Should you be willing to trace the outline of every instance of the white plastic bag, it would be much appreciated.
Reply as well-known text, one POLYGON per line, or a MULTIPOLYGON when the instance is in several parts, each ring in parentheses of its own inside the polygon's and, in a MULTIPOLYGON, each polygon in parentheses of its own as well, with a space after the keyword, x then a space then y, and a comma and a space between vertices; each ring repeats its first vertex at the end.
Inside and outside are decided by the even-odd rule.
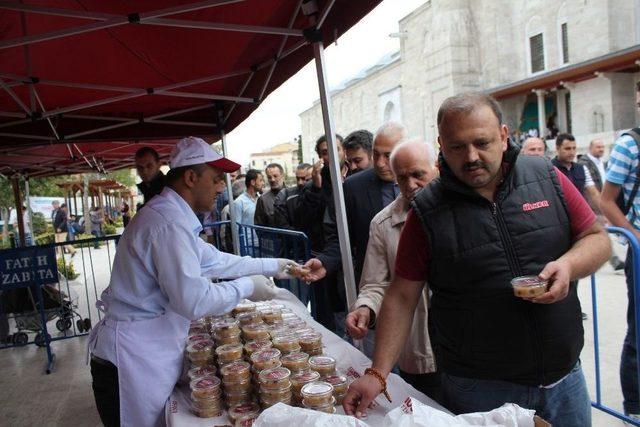
POLYGON ((366 423, 354 417, 343 415, 333 414, 333 415, 301 408, 292 407, 281 403, 279 403, 264 411, 254 423, 253 427, 330 427, 370 427, 366 423))
POLYGON ((384 427, 430 427, 434 426, 443 427, 462 427, 473 426, 496 427, 534 427, 534 418, 535 411, 522 408, 515 404, 508 403, 489 412, 465 414, 454 416, 425 405, 416 399, 410 398, 401 406, 389 412, 386 416, 384 422, 384 427))

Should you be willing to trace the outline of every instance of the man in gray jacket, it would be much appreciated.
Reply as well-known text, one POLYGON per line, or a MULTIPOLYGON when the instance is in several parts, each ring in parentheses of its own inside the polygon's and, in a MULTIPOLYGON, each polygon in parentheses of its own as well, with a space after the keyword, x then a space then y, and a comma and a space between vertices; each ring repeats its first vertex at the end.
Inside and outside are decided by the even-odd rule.
MULTIPOLYGON (((391 166, 402 194, 376 215, 371 222, 369 239, 360 284, 360 292, 358 298, 346 318, 346 328, 353 339, 362 339, 375 322, 380 310, 385 293, 395 276, 396 255, 401 232, 407 217, 411 201, 418 192, 438 175, 435 165, 436 155, 433 146, 421 140, 400 142, 391 153, 391 166)), ((440 382, 436 370, 436 365, 429 337, 427 317, 428 309, 428 291, 425 287, 414 315, 410 334, 402 349, 398 362, 402 378, 419 390, 435 400, 440 401, 440 382)))

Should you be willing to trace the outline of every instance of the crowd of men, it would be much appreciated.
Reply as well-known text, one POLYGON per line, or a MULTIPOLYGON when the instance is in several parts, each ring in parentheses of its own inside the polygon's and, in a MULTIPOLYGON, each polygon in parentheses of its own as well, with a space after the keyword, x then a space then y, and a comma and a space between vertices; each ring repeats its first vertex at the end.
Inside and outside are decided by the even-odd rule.
MULTIPOLYGON (((395 368, 404 379, 455 413, 491 410, 509 401, 532 409, 556 426, 590 426, 590 402, 579 358, 583 345, 583 315, 577 295, 577 282, 609 260, 615 270, 625 269, 629 291, 628 330, 623 350, 621 373, 625 414, 639 415, 633 287, 630 252, 625 263, 612 255, 611 244, 603 225, 610 224, 625 228, 640 238, 639 152, 640 130, 628 131, 616 141, 607 166, 603 140, 591 140, 587 154, 577 157, 576 139, 567 132, 556 135, 556 155, 550 159, 545 141, 533 136, 519 144, 511 140, 498 102, 482 93, 466 93, 447 98, 440 107, 437 118, 439 155, 430 143, 409 138, 403 124, 387 122, 373 134, 365 129, 335 137, 358 295, 355 305, 347 307, 329 162, 328 139, 323 135, 316 142, 317 163, 297 165, 294 186, 286 187, 284 168, 273 162, 262 171, 250 168, 245 174, 231 173, 232 195, 222 183, 215 204, 201 222, 227 220, 231 196, 236 222, 304 232, 310 240, 311 257, 305 265, 311 272, 304 279, 311 283, 313 311, 318 321, 337 334, 364 342, 365 353, 373 359, 372 367, 351 386, 343 404, 346 412, 361 417, 378 394, 386 392, 386 378, 395 368), (513 295, 511 279, 531 274, 549 282, 544 295, 522 299, 513 295)), ((135 156, 145 202, 162 190, 164 179, 157 154, 150 149, 135 156)), ((228 234, 222 244, 232 248, 228 234)), ((640 109, 640 82, 637 87, 640 109)))

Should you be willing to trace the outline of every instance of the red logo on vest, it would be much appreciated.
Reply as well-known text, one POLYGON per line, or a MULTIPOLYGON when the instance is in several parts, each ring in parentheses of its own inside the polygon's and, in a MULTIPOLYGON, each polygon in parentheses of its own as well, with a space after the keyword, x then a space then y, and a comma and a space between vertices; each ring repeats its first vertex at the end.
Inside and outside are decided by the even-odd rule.
POLYGON ((524 203, 522 207, 525 212, 537 209, 549 207, 549 201, 547 200, 543 200, 541 201, 530 203, 524 203))

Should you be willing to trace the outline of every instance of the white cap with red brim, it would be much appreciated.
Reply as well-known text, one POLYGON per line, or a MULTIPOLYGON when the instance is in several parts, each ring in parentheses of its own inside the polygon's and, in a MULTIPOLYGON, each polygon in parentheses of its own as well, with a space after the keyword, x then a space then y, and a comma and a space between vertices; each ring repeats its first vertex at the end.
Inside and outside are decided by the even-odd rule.
POLYGON ((207 164, 218 168, 225 172, 233 172, 240 169, 240 165, 222 156, 218 153, 208 144, 202 138, 192 137, 186 137, 181 140, 173 149, 170 156, 170 168, 175 168, 200 164, 207 164))

